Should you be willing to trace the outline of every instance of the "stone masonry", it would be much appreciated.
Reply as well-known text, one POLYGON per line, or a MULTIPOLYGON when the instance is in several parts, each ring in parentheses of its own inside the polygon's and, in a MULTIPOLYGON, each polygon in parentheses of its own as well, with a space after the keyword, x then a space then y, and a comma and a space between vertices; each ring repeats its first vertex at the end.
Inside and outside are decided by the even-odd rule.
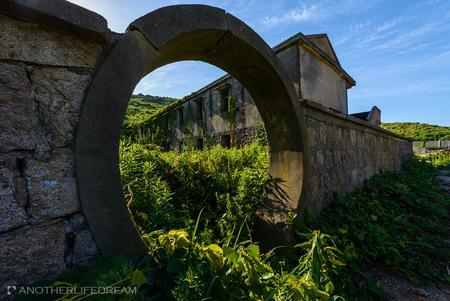
POLYGON ((81 105, 91 80, 91 75, 103 50, 103 42, 83 38, 78 35, 48 25, 14 17, 7 9, 4 14, 0 14, 0 209, 0 300, 6 291, 5 285, 19 285, 54 276, 68 267, 90 264, 97 252, 95 243, 80 210, 74 166, 73 142, 81 105))
POLYGON ((311 188, 303 195, 305 207, 313 213, 318 213, 327 202, 329 197, 344 195, 362 184, 364 180, 383 170, 400 170, 403 163, 411 154, 411 142, 392 133, 354 117, 335 112, 317 104, 305 101, 303 104, 306 120, 308 150, 306 164, 310 164, 310 171, 307 186, 311 188))

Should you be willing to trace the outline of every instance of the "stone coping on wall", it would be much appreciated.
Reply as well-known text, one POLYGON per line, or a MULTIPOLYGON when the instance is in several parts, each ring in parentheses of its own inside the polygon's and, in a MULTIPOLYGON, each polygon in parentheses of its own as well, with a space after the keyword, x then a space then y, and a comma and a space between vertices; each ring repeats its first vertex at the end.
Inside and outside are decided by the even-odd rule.
POLYGON ((13 17, 31 21, 53 27, 73 33, 83 38, 97 42, 104 43, 108 42, 111 36, 111 32, 108 28, 107 20, 100 15, 87 9, 64 0, 0 0, 0 12, 13 17))
POLYGON ((413 142, 406 138, 396 134, 392 132, 382 128, 374 125, 368 122, 350 115, 344 114, 326 107, 316 102, 305 99, 301 100, 302 105, 306 106, 337 118, 355 123, 361 126, 369 128, 377 131, 381 134, 387 135, 393 137, 403 140, 413 142))

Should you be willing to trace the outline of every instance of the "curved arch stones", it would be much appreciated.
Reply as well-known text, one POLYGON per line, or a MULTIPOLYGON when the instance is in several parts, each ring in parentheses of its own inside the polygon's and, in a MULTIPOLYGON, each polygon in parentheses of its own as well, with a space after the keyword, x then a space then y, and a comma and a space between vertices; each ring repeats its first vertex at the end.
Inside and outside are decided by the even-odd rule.
POLYGON ((270 182, 266 204, 259 214, 260 220, 258 231, 271 241, 277 240, 287 232, 279 230, 288 211, 297 210, 303 183, 303 154, 301 109, 293 84, 273 51, 256 33, 240 20, 218 8, 201 5, 178 5, 158 9, 132 22, 126 32, 107 55, 94 78, 84 101, 76 138, 76 169, 82 208, 101 254, 143 255, 148 251, 130 217, 121 188, 118 155, 118 145, 121 127, 129 99, 136 85, 146 74, 163 65, 182 60, 200 60, 214 65, 228 72, 242 83, 252 96, 265 123, 270 147, 270 182))

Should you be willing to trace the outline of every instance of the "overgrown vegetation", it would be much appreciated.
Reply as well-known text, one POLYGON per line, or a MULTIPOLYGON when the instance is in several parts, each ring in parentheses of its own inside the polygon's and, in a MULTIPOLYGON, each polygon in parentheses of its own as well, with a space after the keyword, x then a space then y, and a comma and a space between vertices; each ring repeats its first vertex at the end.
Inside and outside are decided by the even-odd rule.
MULTIPOLYGON (((450 200, 441 194, 434 180, 435 168, 424 160, 410 159, 401 173, 387 172, 375 176, 366 182, 362 188, 346 197, 332 200, 320 217, 305 216, 296 226, 297 237, 295 250, 287 254, 270 252, 263 254, 257 244, 251 240, 252 218, 261 198, 267 171, 267 148, 256 144, 240 149, 224 149, 219 146, 205 151, 189 151, 183 154, 158 152, 154 146, 127 143, 123 141, 121 147, 121 166, 124 185, 132 211, 150 250, 146 258, 140 261, 127 258, 100 258, 95 270, 82 273, 68 273, 57 280, 74 285, 108 285, 136 287, 138 294, 126 297, 138 300, 337 300, 343 298, 347 300, 377 300, 383 298, 383 292, 367 269, 378 267, 391 270, 418 282, 450 282, 445 265, 450 257, 448 240, 449 226, 448 221, 450 200)), ((78 301, 77 296, 66 296, 78 301)))
POLYGON ((440 169, 445 169, 450 170, 450 153, 442 153, 438 154, 433 154, 423 157, 423 159, 430 163, 434 166, 440 169))
POLYGON ((442 126, 420 123, 402 122, 396 123, 383 123, 382 127, 399 135, 414 141, 427 141, 446 140, 450 140, 450 127, 446 127, 442 126))
MULTIPOLYGON (((433 179, 436 173, 434 167, 425 161, 413 158, 406 163, 402 172, 385 172, 372 178, 359 190, 352 193, 349 197, 333 200, 318 219, 310 221, 306 218, 305 223, 310 227, 318 228, 332 236, 336 242, 344 257, 344 261, 348 263, 351 268, 357 270, 361 267, 370 266, 380 266, 405 275, 412 281, 439 282, 446 282, 450 281, 446 266, 450 257, 449 242, 445 239, 450 230, 448 221, 450 205, 450 199, 441 193, 438 186, 433 179)), ((347 291, 353 291, 352 284, 347 291)))
POLYGON ((155 136, 148 136, 139 140, 123 137, 120 146, 120 164, 124 193, 138 228, 149 247, 149 254, 143 259, 119 257, 107 258, 99 257, 93 269, 66 272, 51 283, 55 286, 95 286, 137 289, 135 294, 121 295, 65 295, 59 300, 196 300, 382 300, 385 295, 369 271, 379 268, 401 274, 416 282, 449 282, 450 278, 446 269, 450 258, 450 246, 448 241, 450 200, 442 194, 433 179, 436 174, 435 166, 442 168, 449 165, 450 156, 438 155, 424 159, 413 158, 407 162, 401 172, 385 172, 368 179, 361 188, 346 197, 332 199, 318 218, 306 213, 294 225, 295 237, 290 250, 284 246, 265 252, 251 238, 256 209, 262 204, 269 157, 263 131, 254 144, 238 149, 226 149, 216 146, 200 151, 187 148, 185 152, 163 152, 155 143, 155 136))
MULTIPOLYGON (((212 147, 206 151, 193 150, 180 153, 174 151, 166 152, 161 152, 157 147, 128 142, 124 140, 121 144, 120 152, 121 172, 124 188, 130 198, 130 207, 141 230, 146 233, 158 229, 191 228, 200 210, 204 208, 202 223, 204 223, 201 234, 208 242, 231 235, 233 225, 245 219, 251 212, 255 212, 260 203, 267 177, 268 161, 268 154, 267 147, 255 144, 238 149, 226 149, 219 146, 212 147)), ((248 216, 247 224, 251 225, 253 216, 248 216)))

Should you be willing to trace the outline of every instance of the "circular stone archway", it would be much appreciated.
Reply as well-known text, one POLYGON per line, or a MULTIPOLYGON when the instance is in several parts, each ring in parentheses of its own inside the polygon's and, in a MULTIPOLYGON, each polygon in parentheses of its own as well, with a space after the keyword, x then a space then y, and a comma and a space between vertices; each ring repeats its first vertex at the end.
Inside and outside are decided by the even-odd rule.
POLYGON ((293 85, 277 56, 261 37, 239 19, 221 9, 203 5, 176 5, 158 9, 132 22, 126 32, 110 51, 97 71, 83 103, 76 139, 76 169, 82 209, 100 252, 106 254, 142 255, 149 251, 136 229, 126 206, 120 180, 118 148, 121 128, 128 102, 135 87, 144 76, 162 65, 184 60, 200 60, 216 66, 226 71, 239 81, 249 92, 255 102, 265 124, 270 150, 269 182, 266 204, 259 214, 259 230, 269 240, 279 240, 281 227, 288 212, 297 210, 303 183, 303 132, 301 107, 293 85), (267 231, 273 231, 271 236, 267 231))

